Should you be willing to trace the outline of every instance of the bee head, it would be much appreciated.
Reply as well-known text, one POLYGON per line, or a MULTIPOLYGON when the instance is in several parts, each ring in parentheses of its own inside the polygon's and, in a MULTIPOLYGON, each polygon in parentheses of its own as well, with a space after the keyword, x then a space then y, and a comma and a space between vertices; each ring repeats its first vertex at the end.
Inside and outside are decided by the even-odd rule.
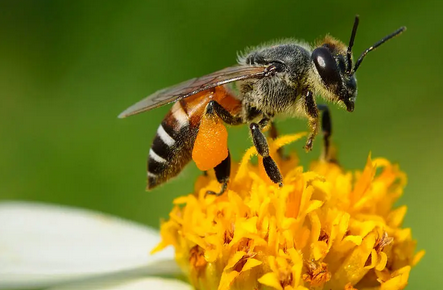
POLYGON ((337 101, 345 105, 347 110, 351 113, 354 109, 354 104, 357 91, 357 87, 355 75, 354 73, 349 73, 348 70, 351 65, 352 68, 352 60, 346 58, 346 46, 342 43, 327 35, 322 45, 316 48, 313 52, 311 56, 313 62, 325 88, 326 88, 332 101, 337 101))
POLYGON ((329 93, 329 97, 333 100, 343 104, 350 113, 354 110, 354 105, 357 93, 357 86, 355 73, 366 55, 373 50, 388 40, 402 33, 406 28, 402 27, 393 33, 385 37, 364 51, 353 66, 352 55, 352 49, 360 17, 356 16, 348 47, 341 42, 327 35, 324 40, 312 53, 311 58, 320 77, 324 86, 329 93))

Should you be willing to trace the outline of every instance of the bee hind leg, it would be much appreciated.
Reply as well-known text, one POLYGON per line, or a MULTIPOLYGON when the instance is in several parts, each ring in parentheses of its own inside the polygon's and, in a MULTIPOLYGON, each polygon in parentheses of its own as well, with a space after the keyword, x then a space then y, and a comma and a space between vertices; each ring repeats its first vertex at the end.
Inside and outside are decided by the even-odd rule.
MULTIPOLYGON (((272 181, 280 186, 283 186, 282 180, 282 176, 275 162, 269 154, 269 147, 265 137, 263 133, 261 132, 259 124, 255 123, 250 123, 250 129, 252 136, 253 141, 259 155, 263 157, 263 164, 266 172, 269 177, 272 181)), ((262 123, 263 119, 262 121, 259 123, 262 123)))
POLYGON ((223 194, 226 190, 229 182, 230 176, 231 162, 230 153, 228 150, 228 156, 219 164, 214 168, 215 173, 217 180, 221 185, 221 188, 219 192, 209 191, 206 192, 206 194, 219 196, 223 194))
MULTIPOLYGON (((215 115, 219 117, 224 123, 231 125, 238 125, 244 123, 241 116, 234 116, 215 100, 211 100, 206 107, 205 114, 214 116, 215 115)), ((216 177, 218 181, 221 185, 221 189, 219 192, 209 191, 205 194, 209 194, 219 196, 223 194, 226 191, 229 180, 230 174, 231 164, 231 160, 229 150, 228 152, 228 156, 219 164, 214 168, 216 177)))
POLYGON ((208 104, 206 108, 205 114, 214 115, 214 114, 218 116, 222 121, 229 125, 238 125, 244 123, 242 118, 239 116, 234 116, 224 108, 224 107, 214 100, 211 100, 208 104))

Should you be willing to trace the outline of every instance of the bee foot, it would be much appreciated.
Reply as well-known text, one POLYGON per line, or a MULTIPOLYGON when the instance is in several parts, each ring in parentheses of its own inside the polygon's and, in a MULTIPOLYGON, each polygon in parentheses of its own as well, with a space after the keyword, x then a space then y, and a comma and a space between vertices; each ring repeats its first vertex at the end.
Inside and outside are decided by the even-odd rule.
POLYGON ((313 144, 313 139, 311 138, 309 138, 306 143, 304 147, 305 151, 308 152, 312 150, 313 144))
POLYGON ((222 194, 226 191, 228 182, 223 182, 221 185, 221 190, 219 192, 209 191, 211 190, 206 191, 205 198, 208 195, 212 195, 219 196, 224 195, 222 194))

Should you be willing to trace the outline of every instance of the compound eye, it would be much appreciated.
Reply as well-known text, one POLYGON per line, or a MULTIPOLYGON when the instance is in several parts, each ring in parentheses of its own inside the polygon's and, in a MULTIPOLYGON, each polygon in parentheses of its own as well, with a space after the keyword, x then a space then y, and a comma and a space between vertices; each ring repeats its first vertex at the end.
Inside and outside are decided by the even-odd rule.
POLYGON ((339 70, 335 61, 331 53, 328 48, 324 47, 319 47, 314 50, 312 54, 312 58, 319 73, 322 79, 326 85, 332 85, 339 84, 341 80, 339 73, 339 70))

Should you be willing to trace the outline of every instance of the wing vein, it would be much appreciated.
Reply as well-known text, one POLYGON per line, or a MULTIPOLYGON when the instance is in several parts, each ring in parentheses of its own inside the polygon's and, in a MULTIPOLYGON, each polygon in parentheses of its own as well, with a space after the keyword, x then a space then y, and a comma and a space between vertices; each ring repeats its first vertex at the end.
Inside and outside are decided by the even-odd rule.
POLYGON ((258 79, 270 76, 273 70, 268 66, 243 66, 237 66, 229 67, 202 77, 191 79, 171 87, 160 90, 133 105, 124 111, 119 116, 119 118, 123 118, 144 112, 188 97, 209 89, 229 83, 243 80, 256 78, 258 79))

